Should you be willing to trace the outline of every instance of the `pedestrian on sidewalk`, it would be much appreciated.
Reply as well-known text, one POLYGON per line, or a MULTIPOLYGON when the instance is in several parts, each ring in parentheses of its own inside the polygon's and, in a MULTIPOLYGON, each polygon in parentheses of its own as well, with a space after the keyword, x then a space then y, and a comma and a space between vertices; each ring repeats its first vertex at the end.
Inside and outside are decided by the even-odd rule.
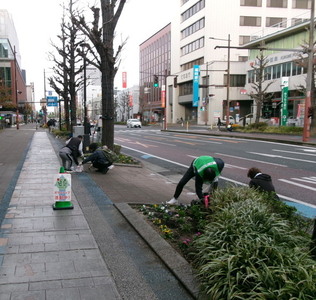
POLYGON ((215 158, 211 156, 200 156, 193 160, 190 166, 177 185, 173 198, 166 203, 172 205, 178 204, 178 198, 187 182, 195 176, 195 186, 196 194, 199 199, 203 199, 203 184, 210 184, 209 192, 216 189, 218 185, 218 180, 221 173, 224 167, 224 161, 219 158, 215 158))
POLYGON ((112 164, 112 162, 106 154, 105 152, 107 149, 98 148, 98 147, 97 143, 91 143, 89 146, 89 151, 92 153, 82 161, 82 165, 88 162, 92 162, 93 167, 97 169, 96 171, 105 174, 108 172, 109 168, 112 164))
POLYGON ((221 119, 222 118, 218 117, 217 125, 218 129, 218 131, 220 131, 221 123, 222 125, 221 119))
POLYGON ((276 193, 275 192, 275 188, 272 182, 272 179, 270 175, 262 173, 261 170, 255 167, 253 167, 248 170, 247 177, 249 177, 250 178, 249 187, 256 189, 262 192, 266 192, 274 194, 277 199, 279 199, 276 193))
POLYGON ((82 141, 83 137, 79 134, 78 137, 73 137, 66 141, 66 146, 60 149, 59 153, 60 159, 61 157, 63 168, 64 166, 65 171, 73 171, 74 169, 74 164, 79 165, 78 158, 79 157, 83 155, 83 146, 82 141))

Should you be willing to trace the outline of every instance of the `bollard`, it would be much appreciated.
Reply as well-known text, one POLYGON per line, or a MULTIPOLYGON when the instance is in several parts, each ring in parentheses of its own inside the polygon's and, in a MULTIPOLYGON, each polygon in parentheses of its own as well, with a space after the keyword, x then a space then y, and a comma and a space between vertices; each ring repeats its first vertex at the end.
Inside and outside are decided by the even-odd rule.
POLYGON ((71 201, 71 176, 70 174, 65 172, 64 167, 60 167, 59 174, 55 175, 54 178, 54 195, 55 204, 53 204, 53 210, 73 209, 73 205, 71 201))

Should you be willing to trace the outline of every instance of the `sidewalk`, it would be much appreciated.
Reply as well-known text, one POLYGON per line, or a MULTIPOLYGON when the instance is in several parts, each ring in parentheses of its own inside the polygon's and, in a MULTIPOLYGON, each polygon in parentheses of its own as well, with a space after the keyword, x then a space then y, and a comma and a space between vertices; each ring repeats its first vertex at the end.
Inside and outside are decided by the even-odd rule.
POLYGON ((46 132, 35 132, 35 133, 11 200, 9 208, 1 226, 0 243, 0 299, 44 299, 48 300, 57 299, 121 299, 113 279, 103 259, 93 236, 73 193, 72 194, 73 210, 53 210, 53 175, 59 172, 60 163, 51 145, 46 132))

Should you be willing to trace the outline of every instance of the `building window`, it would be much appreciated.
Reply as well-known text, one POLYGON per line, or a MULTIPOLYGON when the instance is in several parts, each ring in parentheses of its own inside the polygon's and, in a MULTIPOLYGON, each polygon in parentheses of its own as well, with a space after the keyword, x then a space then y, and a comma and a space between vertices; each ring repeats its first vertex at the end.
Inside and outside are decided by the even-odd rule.
POLYGON ((192 34, 205 27, 205 18, 203 18, 201 19, 187 27, 183 30, 181 31, 181 35, 182 39, 186 37, 191 35, 192 34))
POLYGON ((238 61, 240 62, 244 62, 248 61, 248 56, 238 56, 238 61))
POLYGON ((282 66, 282 77, 287 77, 291 76, 291 67, 292 63, 290 62, 286 62, 288 63, 283 63, 282 66))
POLYGON ((239 45, 243 45, 249 43, 251 41, 251 37, 249 36, 239 36, 239 45))
POLYGON ((247 16, 240 16, 240 26, 247 26, 260 27, 261 25, 261 17, 247 16))
POLYGON ((271 27, 282 28, 286 28, 287 19, 285 18, 268 17, 266 19, 266 27, 271 27))
POLYGON ((190 82, 186 82, 182 84, 179 84, 179 96, 182 96, 189 95, 193 94, 193 83, 192 81, 190 82))
POLYGON ((292 76, 298 75, 302 74, 302 67, 297 64, 297 63, 293 61, 292 64, 292 76))
POLYGON ((201 0, 199 1, 188 9, 181 14, 181 18, 182 22, 183 22, 191 17, 201 10, 205 7, 205 0, 201 0))
POLYGON ((261 7, 262 5, 262 0, 240 0, 240 5, 243 6, 261 7))
MULTIPOLYGON (((244 87, 246 83, 246 75, 240 74, 232 74, 234 75, 230 75, 230 87, 244 87)), ((227 85, 227 74, 224 74, 224 85, 227 85)))
POLYGON ((186 71, 184 70, 192 69, 194 65, 203 65, 204 63, 204 58, 201 58, 197 59, 193 61, 186 63, 182 65, 181 66, 181 71, 186 71))
POLYGON ((255 74, 254 70, 251 70, 247 72, 248 74, 248 83, 254 83, 255 81, 255 74))
POLYGON ((272 68, 273 67, 269 66, 265 68, 264 73, 264 80, 271 80, 272 78, 272 68))
POLYGON ((191 43, 188 44, 181 48, 181 54, 182 56, 188 54, 197 50, 204 47, 204 37, 201 38, 196 40, 191 43))
POLYGON ((287 8, 287 0, 267 0, 267 7, 283 8, 287 8))
POLYGON ((301 9, 310 9, 311 7, 311 0, 292 0, 292 8, 301 9))
POLYGON ((272 79, 280 78, 281 76, 281 65, 280 64, 272 66, 272 79))

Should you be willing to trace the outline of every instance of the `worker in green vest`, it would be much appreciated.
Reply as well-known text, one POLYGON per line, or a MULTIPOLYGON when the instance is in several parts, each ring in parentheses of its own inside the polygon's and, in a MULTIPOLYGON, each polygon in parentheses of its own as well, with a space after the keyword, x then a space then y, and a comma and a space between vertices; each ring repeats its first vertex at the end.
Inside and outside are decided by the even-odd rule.
POLYGON ((173 198, 167 202, 167 204, 174 205, 178 204, 178 198, 187 182, 195 176, 195 186, 196 194, 200 200, 203 198, 203 184, 206 183, 210 184, 210 189, 216 189, 218 185, 218 179, 224 167, 224 163, 222 159, 218 158, 215 158, 211 156, 200 156, 193 160, 190 166, 177 185, 173 198))

